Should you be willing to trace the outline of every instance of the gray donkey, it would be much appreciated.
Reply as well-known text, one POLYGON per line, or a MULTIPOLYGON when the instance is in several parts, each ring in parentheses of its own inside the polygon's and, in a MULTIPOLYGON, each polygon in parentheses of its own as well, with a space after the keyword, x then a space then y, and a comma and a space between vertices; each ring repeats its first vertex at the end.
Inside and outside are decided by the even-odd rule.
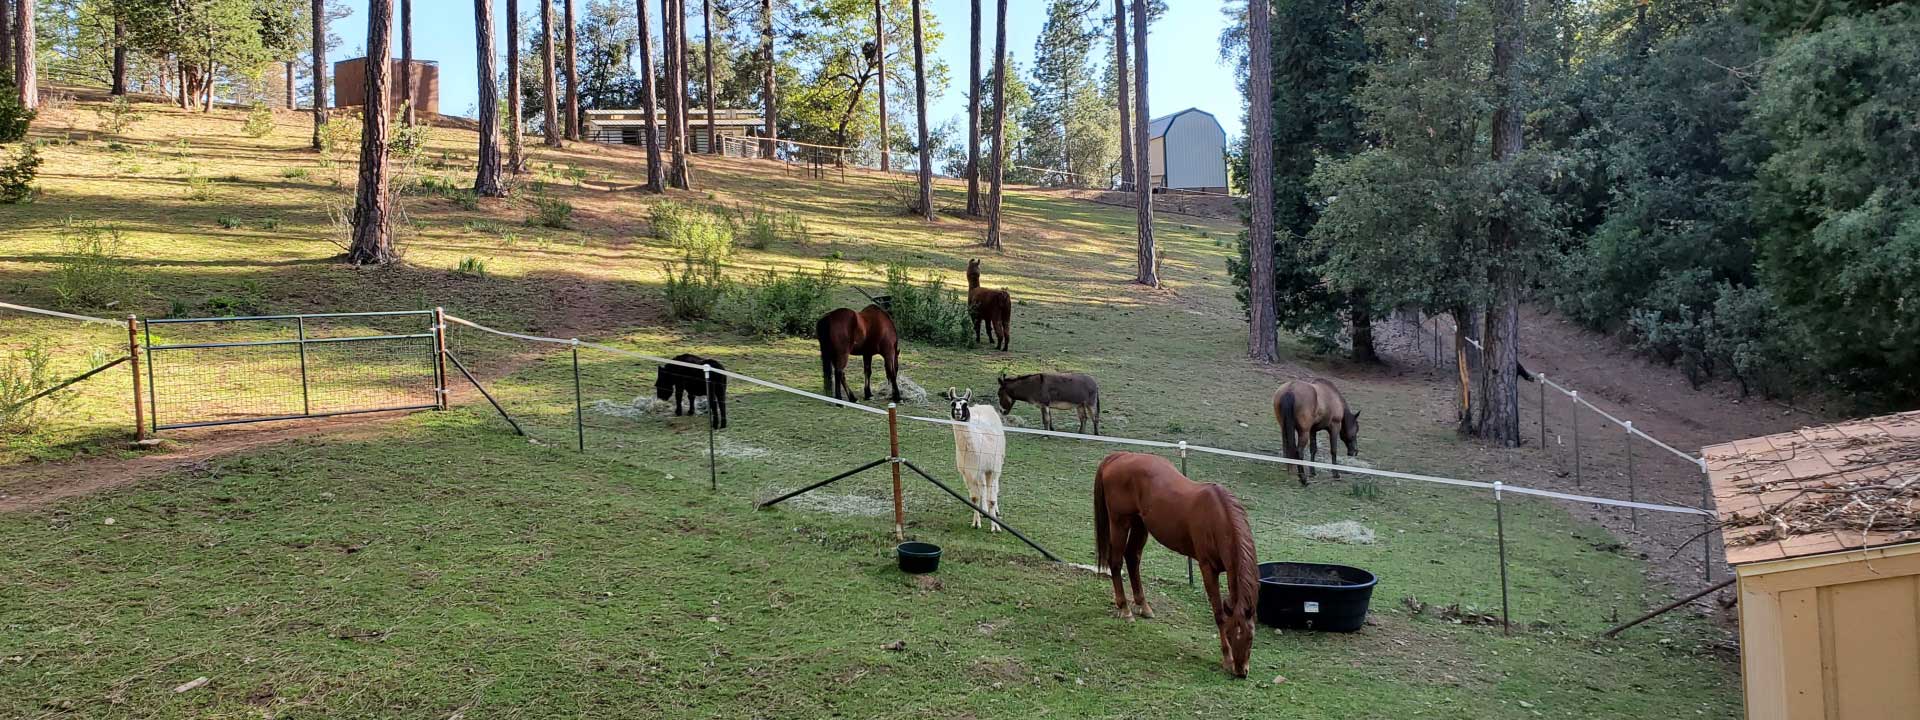
POLYGON ((1090 376, 1077 373, 1038 373, 1009 378, 1003 373, 999 379, 999 405, 1002 413, 1011 412, 1016 401, 1030 402, 1040 408, 1045 429, 1053 430, 1050 409, 1075 409, 1079 420, 1079 433, 1085 433, 1089 416, 1093 419, 1094 434, 1100 434, 1100 403, 1098 382, 1090 376))

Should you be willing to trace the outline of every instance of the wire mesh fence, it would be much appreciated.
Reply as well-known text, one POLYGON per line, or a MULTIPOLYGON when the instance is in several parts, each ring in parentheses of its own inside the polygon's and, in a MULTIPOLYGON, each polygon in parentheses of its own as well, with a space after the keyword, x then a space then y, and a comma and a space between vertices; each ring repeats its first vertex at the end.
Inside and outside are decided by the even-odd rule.
POLYGON ((151 426, 154 430, 435 407, 439 396, 437 335, 431 310, 402 312, 147 320, 144 324, 151 426))

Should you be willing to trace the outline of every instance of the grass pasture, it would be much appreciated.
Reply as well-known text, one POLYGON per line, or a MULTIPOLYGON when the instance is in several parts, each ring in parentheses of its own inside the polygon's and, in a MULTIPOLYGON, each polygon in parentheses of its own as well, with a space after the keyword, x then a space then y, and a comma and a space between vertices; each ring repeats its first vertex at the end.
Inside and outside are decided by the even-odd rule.
MULTIPOLYGON (((619 356, 582 353, 588 452, 576 452, 569 353, 456 329, 450 343, 531 433, 519 438, 471 393, 452 410, 376 420, 177 464, 118 489, 0 513, 0 717, 56 717, 1284 717, 1319 718, 1737 717, 1737 680, 1713 626, 1678 613, 1614 642, 1592 636, 1655 603, 1638 558, 1552 502, 1507 503, 1516 628, 1512 636, 1442 610, 1499 611, 1490 499, 1452 488, 1383 481, 1375 494, 1323 476, 1304 490, 1276 467, 1196 455, 1190 474, 1228 485, 1248 506, 1263 557, 1358 564, 1380 575, 1373 623, 1354 635, 1260 632, 1247 681, 1222 675, 1207 602, 1176 557, 1154 545, 1144 563, 1158 617, 1129 624, 1109 617, 1106 579, 1044 560, 1010 536, 969 529, 965 509, 908 475, 908 534, 947 548, 939 574, 915 580, 892 568, 888 477, 878 469, 767 511, 754 503, 886 454, 885 424, 878 417, 736 382, 730 427, 718 436, 718 491, 708 491, 706 420, 635 411, 651 390, 651 368, 619 356), (1308 527, 1353 520, 1377 534, 1367 545, 1310 539, 1308 527)), ((810 390, 820 386, 814 340, 764 339, 665 319, 659 296, 669 252, 647 234, 639 154, 604 147, 534 152, 535 175, 510 200, 475 202, 453 191, 409 196, 403 266, 361 271, 334 263, 335 168, 305 149, 305 119, 283 114, 275 134, 246 138, 240 111, 195 117, 160 108, 119 136, 96 133, 88 104, 53 109, 36 129, 47 160, 39 201, 1 211, 0 298, 53 307, 68 216, 119 229, 139 290, 127 304, 88 313, 194 316, 244 308, 275 313, 433 308, 512 331, 596 340, 655 354, 710 354, 737 371, 810 390), (572 229, 530 226, 531 197, 565 200, 575 207, 572 229), (457 270, 467 257, 485 260, 485 274, 457 270)), ((907 345, 903 374, 931 394, 952 385, 988 392, 1000 371, 1080 370, 1102 379, 1106 433, 1277 452, 1266 398, 1278 381, 1303 371, 1336 376, 1363 410, 1362 459, 1378 467, 1522 483, 1546 468, 1536 456, 1464 444, 1451 433, 1444 390, 1423 379, 1291 354, 1295 365, 1266 369, 1243 360, 1244 322, 1223 272, 1235 227, 1199 217, 1161 216, 1167 290, 1130 286, 1133 211, 1016 189, 1008 194, 1007 254, 985 257, 987 282, 1016 297, 1012 352, 907 345)), ((835 265, 869 291, 894 260, 959 283, 982 227, 949 217, 929 227, 895 209, 893 181, 857 174, 821 181, 746 162, 699 160, 699 190, 674 199, 798 214, 809 238, 738 251, 733 272, 835 265)), ((1094 466, 1112 446, 1013 435, 1002 496, 1005 519, 1071 562, 1091 562, 1088 491, 1094 466)), ((125 466, 125 372, 86 384, 47 428, 0 447, 0 502, 51 472, 115 473, 125 466)), ((0 352, 41 345, 74 372, 118 342, 115 329, 0 314, 0 352)), ((904 422, 902 450, 920 466, 958 488, 946 427, 904 422)), ((434 130, 420 174, 465 184, 471 134, 434 130)), ((175 433, 181 453, 228 434, 175 433)), ((939 404, 908 403, 908 414, 940 414, 939 404)))

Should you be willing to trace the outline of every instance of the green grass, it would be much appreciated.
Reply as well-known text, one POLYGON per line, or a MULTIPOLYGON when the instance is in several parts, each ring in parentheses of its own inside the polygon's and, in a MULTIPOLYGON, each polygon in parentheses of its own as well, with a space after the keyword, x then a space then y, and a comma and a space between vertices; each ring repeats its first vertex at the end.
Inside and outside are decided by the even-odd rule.
MULTIPOLYGON (((1517 633, 1407 613, 1401 599, 1498 611, 1492 508, 1484 494, 1385 480, 1370 494, 1324 477, 1304 491, 1277 467, 1196 456, 1190 474, 1230 486, 1249 507, 1263 557, 1357 564, 1377 572, 1376 623, 1353 635, 1259 634, 1249 681, 1223 676, 1204 595, 1184 582, 1184 562, 1155 545, 1145 557, 1158 619, 1128 624, 1109 617, 1106 579, 1046 561, 1008 535, 970 530, 965 510, 911 474, 905 479, 910 535, 947 548, 934 582, 899 575, 890 558, 889 479, 878 469, 768 511, 753 503, 886 454, 885 425, 873 416, 735 382, 730 427, 719 435, 718 491, 708 491, 705 418, 627 417, 589 406, 586 454, 574 451, 572 368, 565 353, 457 330, 450 342, 532 434, 517 438, 484 402, 213 459, 122 490, 0 517, 10 548, 0 566, 0 716, 155 717, 891 717, 1737 717, 1737 681, 1711 627, 1677 614, 1613 643, 1590 639, 1612 621, 1650 606, 1641 563, 1555 505, 1523 499, 1507 505, 1517 633), (1298 527, 1339 520, 1365 523, 1380 539, 1365 547, 1305 540, 1298 527), (207 686, 177 695, 172 688, 204 675, 207 686)), ((577 206, 575 227, 503 246, 500 228, 521 225, 524 205, 414 198, 405 266, 362 272, 336 265, 323 204, 339 198, 294 122, 257 141, 239 132, 244 112, 192 119, 158 108, 129 137, 238 174, 213 202, 186 200, 179 177, 114 177, 111 154, 85 145, 50 149, 46 198, 0 234, 0 297, 45 305, 58 219, 71 214, 122 228, 148 293, 136 308, 90 312, 156 314, 240 295, 271 313, 444 307, 505 329, 577 334, 652 353, 714 355, 738 371, 808 389, 820 384, 813 340, 762 340, 665 321, 658 297, 666 249, 635 224, 655 198, 623 188, 637 181, 634 154, 597 148, 536 152, 536 159, 611 179, 551 185, 544 191, 577 206), (219 215, 280 217, 276 232, 211 228, 219 215), (452 271, 464 257, 487 257, 485 283, 452 271), (294 163, 315 168, 313 182, 281 174, 294 163)), ((1276 452, 1266 394, 1295 371, 1335 375, 1366 416, 1361 457, 1381 467, 1520 482, 1545 468, 1536 456, 1461 444, 1444 420, 1446 392, 1425 382, 1301 358, 1307 369, 1265 369, 1243 361, 1244 327, 1214 241, 1232 227, 1177 217, 1159 226, 1171 292, 1129 286, 1132 211, 1012 191, 1006 256, 977 252, 978 225, 947 219, 929 228, 885 205, 886 179, 816 182, 732 161, 701 164, 702 193, 804 217, 811 239, 739 251, 741 269, 815 267, 835 256, 854 283, 874 291, 892 260, 959 282, 967 257, 984 257, 987 282, 1016 296, 1012 353, 907 345, 903 373, 932 393, 951 385, 988 392, 999 371, 1080 370, 1103 380, 1107 433, 1276 452)), ((1001 497, 1007 521, 1072 562, 1091 562, 1091 469, 1111 447, 1015 435, 1001 497)), ((10 466, 121 453, 128 378, 116 372, 75 394, 74 415, 35 437, 7 439, 0 456, 0 494, 10 466)), ((79 370, 90 349, 124 347, 124 331, 0 315, 0 352, 46 341, 79 370)), ((615 405, 651 394, 650 366, 592 352, 582 355, 585 399, 615 405)), ((956 484, 945 427, 904 423, 902 450, 921 467, 956 484)), ((458 132, 439 130, 433 153, 470 153, 458 132)))

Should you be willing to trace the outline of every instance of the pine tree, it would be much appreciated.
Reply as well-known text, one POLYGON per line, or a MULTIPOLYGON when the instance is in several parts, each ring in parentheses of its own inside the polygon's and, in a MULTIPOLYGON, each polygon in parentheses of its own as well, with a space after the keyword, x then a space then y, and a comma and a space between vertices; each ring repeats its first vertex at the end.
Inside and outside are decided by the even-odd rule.
POLYGON ((523 146, 524 124, 521 67, 519 60, 520 44, 520 21, 518 0, 506 0, 508 60, 506 64, 506 80, 508 104, 508 119, 507 136, 508 150, 507 171, 516 175, 526 172, 528 168, 523 146))
POLYGON ((507 190, 501 180, 502 171, 499 147, 499 119, 492 0, 475 0, 476 45, 478 92, 478 147, 477 170, 473 193, 481 197, 504 197, 507 190))
MULTIPOLYGON (((326 0, 312 0, 311 13, 312 37, 312 74, 313 116, 314 122, 311 143, 311 148, 317 151, 322 149, 322 135, 328 120, 326 84, 326 53, 327 35, 325 30, 326 10, 326 0)), ((0 5, 8 1, 0 0, 0 5)))
POLYGON ((971 0, 969 63, 967 138, 967 158, 964 172, 967 184, 967 216, 976 217, 981 216, 981 205, 979 176, 980 148, 981 79, 980 74, 981 16, 981 0, 971 0))
POLYGON ((1274 291, 1274 254, 1272 94, 1273 54, 1268 0, 1248 0, 1249 73, 1248 86, 1248 130, 1247 149, 1249 166, 1251 205, 1247 244, 1250 249, 1249 356, 1257 362, 1269 363, 1278 361, 1277 330, 1274 291))
POLYGON ((761 0, 762 40, 761 52, 763 65, 762 90, 763 116, 763 155, 769 159, 775 156, 777 142, 777 115, 778 107, 776 91, 776 64, 774 38, 774 17, 773 0, 761 0))
POLYGON ((645 187, 650 191, 658 193, 664 191, 660 130, 661 120, 657 106, 657 97, 648 7, 651 0, 636 0, 638 35, 638 50, 640 57, 641 100, 647 124, 642 139, 645 144, 647 157, 647 181, 645 187))
POLYGON ((562 147, 562 125, 558 97, 559 86, 556 72, 555 35, 551 26, 554 13, 553 0, 540 0, 540 16, 542 91, 545 106, 543 119, 544 143, 550 147, 562 147))
POLYGON ((1159 287, 1158 258, 1153 229, 1153 196, 1148 158, 1150 140, 1146 118, 1150 117, 1148 98, 1148 83, 1149 71, 1147 33, 1149 18, 1146 0, 1132 0, 1132 28, 1134 52, 1134 94, 1135 110, 1134 143, 1136 163, 1137 250, 1136 254, 1137 270, 1135 282, 1153 287, 1159 287))
POLYGON ((998 250, 1003 248, 1001 236, 1003 187, 1008 146, 1006 132, 1006 92, 1008 64, 1006 49, 1007 0, 996 0, 996 35, 994 52, 993 87, 993 146, 990 171, 991 177, 988 205, 989 227, 985 244, 987 248, 998 250))
POLYGON ((927 109, 927 79, 924 57, 924 34, 922 26, 921 0, 912 0, 917 126, 919 158, 918 179, 918 210, 926 221, 930 222, 934 220, 930 131, 927 109))
MULTIPOLYGON (((359 176, 352 225, 352 240, 345 259, 353 265, 385 265, 396 259, 392 239, 393 222, 389 184, 388 160, 391 77, 391 62, 367 62, 363 86, 365 97, 359 176)), ((367 58, 391 58, 391 30, 394 0, 369 0, 367 12, 367 58)))

